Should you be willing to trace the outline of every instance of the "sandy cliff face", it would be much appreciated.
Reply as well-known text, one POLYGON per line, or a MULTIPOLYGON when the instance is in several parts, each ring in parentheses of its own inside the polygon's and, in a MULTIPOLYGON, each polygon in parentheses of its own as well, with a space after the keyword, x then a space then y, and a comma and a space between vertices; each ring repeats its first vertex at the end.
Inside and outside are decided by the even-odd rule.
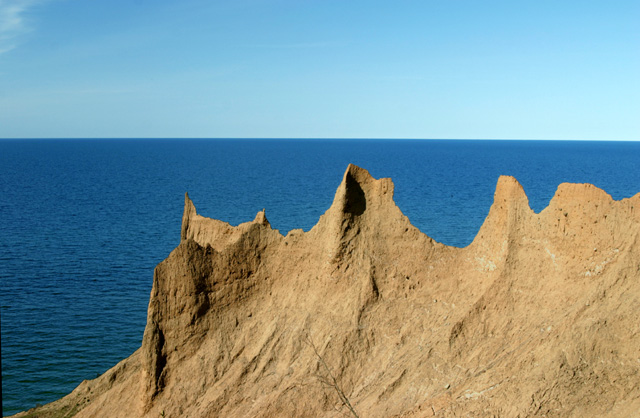
POLYGON ((635 416, 640 410, 640 194, 617 202, 594 185, 561 184, 548 207, 537 215, 531 210, 521 185, 511 177, 500 177, 489 214, 472 245, 461 249, 441 245, 417 230, 393 203, 393 183, 388 179, 374 180, 366 170, 350 165, 346 171, 331 206, 311 231, 293 230, 286 237, 271 228, 263 211, 252 221, 236 227, 198 215, 192 201, 186 195, 180 245, 156 267, 142 348, 96 380, 84 382, 70 395, 35 412, 46 414, 76 412, 79 417, 337 416, 352 413, 345 401, 362 417, 415 416, 635 416))

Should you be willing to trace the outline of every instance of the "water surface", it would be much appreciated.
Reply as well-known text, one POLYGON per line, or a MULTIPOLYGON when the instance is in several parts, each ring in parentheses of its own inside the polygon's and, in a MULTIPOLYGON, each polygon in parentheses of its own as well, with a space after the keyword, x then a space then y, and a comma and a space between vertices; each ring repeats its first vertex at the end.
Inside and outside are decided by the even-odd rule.
POLYGON ((498 177, 502 174, 515 176, 523 186, 536 213, 545 208, 560 182, 591 182, 618 199, 640 192, 640 143, 616 142, 341 140, 0 140, 0 306, 2 317, 2 374, 4 414, 10 414, 60 398, 75 388, 82 380, 94 378, 136 350, 141 344, 154 268, 179 242, 184 193, 188 191, 200 214, 236 224, 254 219, 255 214, 264 207, 270 223, 284 234, 294 228, 310 229, 329 206, 349 162, 367 168, 374 177, 391 177, 395 184, 395 201, 414 225, 433 238, 448 245, 465 246, 472 241, 489 209, 498 177))

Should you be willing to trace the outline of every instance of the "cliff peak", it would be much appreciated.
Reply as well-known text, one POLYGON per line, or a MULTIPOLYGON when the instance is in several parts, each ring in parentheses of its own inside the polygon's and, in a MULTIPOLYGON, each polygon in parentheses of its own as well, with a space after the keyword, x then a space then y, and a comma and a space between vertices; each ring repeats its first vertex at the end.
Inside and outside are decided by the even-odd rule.
POLYGON ((362 215, 366 210, 368 205, 374 207, 378 207, 383 204, 389 204, 395 206, 393 202, 393 192, 394 188, 391 179, 386 178, 375 180, 367 170, 351 164, 349 164, 343 176, 342 181, 337 190, 330 210, 332 210, 338 214, 349 215, 354 217, 362 215))
POLYGON ((266 209, 263 208, 262 210, 257 213, 255 219, 254 217, 253 223, 254 223, 270 227, 270 224, 266 217, 266 209))
POLYGON ((188 193, 185 193, 185 198, 183 214, 181 226, 181 240, 187 239, 189 227, 189 224, 192 218, 196 216, 197 214, 195 206, 192 201, 189 197, 188 193))
POLYGON ((499 204, 503 202, 511 204, 529 205, 528 198, 522 186, 514 177, 503 175, 499 177, 494 195, 494 204, 499 204))
POLYGON ((333 263, 340 262, 345 262, 346 258, 360 254, 364 251, 370 252, 374 251, 374 247, 380 247, 381 236, 398 237, 410 232, 421 240, 430 240, 427 236, 419 232, 402 213, 393 200, 394 186, 390 178, 375 179, 367 170, 354 165, 349 164, 336 191, 332 205, 321 217, 318 223, 310 231, 316 241, 324 243, 325 252, 333 263))

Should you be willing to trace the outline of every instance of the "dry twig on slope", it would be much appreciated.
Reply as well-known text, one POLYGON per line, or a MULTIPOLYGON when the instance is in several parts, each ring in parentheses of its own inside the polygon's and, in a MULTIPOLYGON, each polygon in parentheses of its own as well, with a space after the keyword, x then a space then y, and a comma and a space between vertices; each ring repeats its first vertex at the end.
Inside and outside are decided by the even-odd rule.
POLYGON ((343 405, 349 410, 354 417, 359 418, 359 417, 346 395, 335 378, 326 362, 319 352, 308 331, 304 336, 304 342, 311 347, 323 368, 326 372, 327 376, 317 375, 317 377, 321 383, 334 389, 343 405))

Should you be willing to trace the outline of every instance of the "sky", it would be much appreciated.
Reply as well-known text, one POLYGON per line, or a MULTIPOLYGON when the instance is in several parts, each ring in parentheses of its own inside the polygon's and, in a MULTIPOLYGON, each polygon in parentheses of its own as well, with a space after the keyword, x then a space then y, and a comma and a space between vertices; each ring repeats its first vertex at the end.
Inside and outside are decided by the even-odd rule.
POLYGON ((238 137, 279 138, 413 138, 620 140, 640 140, 640 1, 544 0, 529 1, 425 0, 409 1, 345 0, 0 0, 0 138, 238 137))

